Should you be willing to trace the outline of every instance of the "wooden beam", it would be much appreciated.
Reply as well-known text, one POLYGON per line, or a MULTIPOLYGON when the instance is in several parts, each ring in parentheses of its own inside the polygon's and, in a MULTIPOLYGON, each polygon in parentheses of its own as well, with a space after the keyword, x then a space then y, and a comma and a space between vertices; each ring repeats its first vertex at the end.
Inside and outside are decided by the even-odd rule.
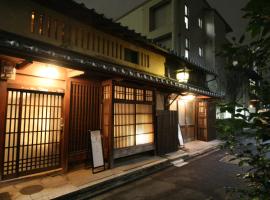
POLYGON ((24 61, 18 64, 16 64, 16 69, 20 70, 24 69, 33 63, 33 62, 28 60, 24 60, 24 61))

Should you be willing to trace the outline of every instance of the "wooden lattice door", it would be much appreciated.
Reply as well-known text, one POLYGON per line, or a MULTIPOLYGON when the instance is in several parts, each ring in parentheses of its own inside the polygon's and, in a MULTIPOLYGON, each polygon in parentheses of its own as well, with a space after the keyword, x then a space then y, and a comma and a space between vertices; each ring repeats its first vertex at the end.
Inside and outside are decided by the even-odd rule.
POLYGON ((198 139, 201 140, 206 141, 207 139, 208 130, 207 123, 208 123, 207 118, 207 103, 205 102, 198 102, 198 139))
POLYGON ((4 155, 3 172, 4 178, 16 177, 43 171, 60 167, 61 154, 62 122, 62 104, 63 98, 62 94, 20 90, 8 90, 6 121, 5 141, 4 148, 4 155))

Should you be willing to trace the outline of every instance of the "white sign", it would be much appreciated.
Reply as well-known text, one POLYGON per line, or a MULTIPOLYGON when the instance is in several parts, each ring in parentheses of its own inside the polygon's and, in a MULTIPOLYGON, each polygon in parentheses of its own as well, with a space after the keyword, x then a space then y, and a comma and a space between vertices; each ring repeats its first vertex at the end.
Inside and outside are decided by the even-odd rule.
POLYGON ((93 164, 93 168, 95 168, 99 167, 104 166, 103 150, 102 145, 102 141, 101 137, 100 130, 95 130, 97 131, 91 131, 91 142, 92 152, 93 164))
POLYGON ((180 146, 183 146, 184 144, 181 130, 180 125, 178 122, 178 138, 180 146))

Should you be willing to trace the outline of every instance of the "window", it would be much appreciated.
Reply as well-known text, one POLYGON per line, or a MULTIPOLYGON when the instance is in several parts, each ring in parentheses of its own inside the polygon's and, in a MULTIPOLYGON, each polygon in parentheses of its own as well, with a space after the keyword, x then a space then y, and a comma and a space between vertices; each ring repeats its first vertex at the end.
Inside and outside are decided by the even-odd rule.
POLYGON ((119 149, 138 145, 145 144, 152 144, 154 141, 153 111, 153 95, 154 95, 152 90, 139 89, 130 87, 122 86, 114 86, 114 107, 113 105, 114 113, 114 122, 113 126, 114 136, 114 148, 119 149))
POLYGON ((139 62, 138 63, 139 59, 138 52, 132 50, 127 48, 124 49, 124 55, 125 53, 124 58, 124 60, 135 64, 138 64, 139 62))
POLYGON ((187 5, 185 5, 185 16, 188 16, 189 14, 189 10, 187 5))
POLYGON ((203 48, 199 47, 198 49, 198 53, 200 57, 203 57, 203 48))
POLYGON ((31 33, 34 33, 35 31, 35 24, 36 16, 35 12, 32 12, 31 17, 31 25, 30 23, 31 30, 30 28, 31 33))
POLYGON ((187 49, 185 49, 185 58, 187 58, 188 60, 189 56, 189 50, 187 49))
POLYGON ((198 24, 199 28, 203 29, 201 28, 203 28, 203 23, 202 18, 198 18, 198 24))
POLYGON ((187 58, 188 60, 189 56, 190 42, 188 38, 185 38, 185 58, 187 58))
POLYGON ((189 9, 187 5, 184 6, 185 12, 184 19, 185 25, 185 27, 188 31, 189 27, 189 17, 188 19, 189 15, 189 9))
POLYGON ((44 28, 44 16, 42 15, 39 16, 38 25, 38 33, 41 35, 43 35, 44 30, 43 26, 44 28))
POLYGON ((166 3, 161 2, 161 4, 159 4, 151 8, 150 9, 150 28, 149 26, 150 31, 152 31, 161 27, 166 26, 171 19, 171 4, 168 2, 164 2, 166 3))

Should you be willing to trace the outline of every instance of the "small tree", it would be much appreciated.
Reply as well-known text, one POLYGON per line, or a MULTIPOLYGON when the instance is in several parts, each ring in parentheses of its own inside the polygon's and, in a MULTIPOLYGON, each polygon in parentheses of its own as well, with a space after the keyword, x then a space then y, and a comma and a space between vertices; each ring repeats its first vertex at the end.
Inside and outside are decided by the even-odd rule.
MULTIPOLYGON (((236 189, 239 195, 239 199, 270 199, 270 110, 266 109, 259 111, 259 108, 267 108, 270 104, 270 90, 269 85, 266 80, 262 80, 260 85, 254 87, 256 102, 257 109, 255 113, 249 113, 249 117, 241 113, 246 112, 249 110, 238 104, 236 98, 232 98, 230 102, 221 106, 221 112, 228 112, 232 114, 231 118, 218 121, 217 126, 220 136, 225 142, 224 147, 228 149, 233 155, 240 160, 239 166, 248 165, 247 171, 238 176, 247 182, 247 187, 240 189, 236 189), (245 126, 250 131, 243 131, 245 126), (235 109, 237 105, 238 109, 235 109)), ((258 70, 268 68, 270 59, 270 0, 250 0, 243 10, 245 13, 244 17, 249 19, 249 23, 246 31, 253 37, 250 42, 245 41, 245 37, 243 35, 239 41, 234 40, 232 44, 226 45, 220 55, 226 56, 229 60, 228 71, 243 73, 247 70, 253 70, 255 66, 258 70)))

